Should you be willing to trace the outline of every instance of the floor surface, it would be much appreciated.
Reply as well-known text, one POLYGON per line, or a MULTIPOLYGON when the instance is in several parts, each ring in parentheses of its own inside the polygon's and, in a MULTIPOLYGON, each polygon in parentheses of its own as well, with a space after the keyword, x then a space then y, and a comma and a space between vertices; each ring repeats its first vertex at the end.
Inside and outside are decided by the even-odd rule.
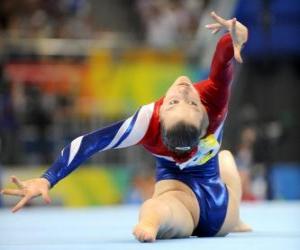
POLYGON ((164 240, 159 240, 154 243, 140 243, 134 239, 131 231, 137 219, 138 211, 138 207, 134 206, 99 207, 75 209, 45 207, 37 208, 27 208, 13 215, 7 208, 0 210, 0 249, 3 250, 59 250, 90 250, 88 249, 97 250, 107 249, 115 250, 120 249, 124 250, 149 249, 164 250, 182 250, 187 249, 208 250, 231 250, 235 249, 242 250, 275 250, 279 249, 300 250, 300 202, 264 202, 266 203, 243 204, 241 210, 242 219, 253 227, 254 231, 249 233, 232 233, 225 237, 215 238, 195 238, 164 240))

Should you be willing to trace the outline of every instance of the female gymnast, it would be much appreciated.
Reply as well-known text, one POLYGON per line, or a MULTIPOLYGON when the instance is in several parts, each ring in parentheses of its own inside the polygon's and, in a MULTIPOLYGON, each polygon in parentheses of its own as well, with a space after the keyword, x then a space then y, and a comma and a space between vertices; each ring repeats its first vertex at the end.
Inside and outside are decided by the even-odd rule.
POLYGON ((178 77, 166 92, 165 96, 157 101, 141 107, 129 118, 91 133, 78 137, 62 150, 60 155, 54 164, 39 178, 21 181, 16 177, 12 176, 12 182, 16 184, 19 189, 3 189, 2 194, 19 196, 23 198, 12 208, 12 212, 18 211, 32 198, 41 195, 46 203, 50 203, 49 191, 56 183, 74 170, 86 159, 97 152, 140 144, 155 156, 156 162, 156 182, 153 197, 142 204, 140 211, 138 224, 133 228, 133 233, 140 242, 150 242, 161 239, 195 236, 201 237, 222 236, 234 231, 239 232, 252 230, 240 220, 239 211, 241 196, 241 185, 235 162, 232 155, 229 151, 220 151, 220 147, 224 122, 227 113, 231 82, 233 74, 232 65, 233 57, 242 64, 242 59, 240 54, 243 44, 247 41, 248 33, 247 28, 235 19, 225 20, 212 11, 211 16, 216 22, 205 26, 215 34, 224 27, 228 32, 218 41, 211 65, 211 71, 208 79, 194 84, 185 76, 178 77))

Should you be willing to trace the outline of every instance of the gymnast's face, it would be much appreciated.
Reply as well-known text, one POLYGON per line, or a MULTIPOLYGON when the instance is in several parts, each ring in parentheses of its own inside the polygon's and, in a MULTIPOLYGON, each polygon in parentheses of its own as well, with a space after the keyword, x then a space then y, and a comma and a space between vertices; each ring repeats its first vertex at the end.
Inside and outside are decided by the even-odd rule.
POLYGON ((206 116, 206 112, 204 107, 201 102, 200 97, 197 91, 188 77, 184 76, 179 76, 175 81, 170 87, 167 91, 162 105, 160 109, 160 120, 164 122, 164 125, 167 129, 179 122, 185 122, 189 124, 194 125, 199 128, 201 126, 201 122, 206 116))

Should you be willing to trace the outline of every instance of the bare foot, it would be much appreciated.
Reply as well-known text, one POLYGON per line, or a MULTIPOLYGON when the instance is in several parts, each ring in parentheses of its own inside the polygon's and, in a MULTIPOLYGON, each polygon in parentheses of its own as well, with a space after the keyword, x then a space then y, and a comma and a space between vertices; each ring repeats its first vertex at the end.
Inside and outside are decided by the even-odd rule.
POLYGON ((158 231, 157 227, 156 227, 152 225, 148 225, 145 223, 141 223, 140 221, 140 223, 136 225, 133 231, 134 236, 135 234, 136 239, 140 241, 141 242, 154 242, 156 239, 157 231, 158 231))
POLYGON ((251 232, 252 230, 252 228, 247 224, 240 220, 238 224, 232 231, 233 232, 251 232))

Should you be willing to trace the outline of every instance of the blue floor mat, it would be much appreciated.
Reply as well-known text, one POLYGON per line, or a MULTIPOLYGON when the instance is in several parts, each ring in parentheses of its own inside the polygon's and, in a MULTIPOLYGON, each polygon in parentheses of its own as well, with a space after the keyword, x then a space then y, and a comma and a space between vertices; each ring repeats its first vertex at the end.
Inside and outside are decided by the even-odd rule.
POLYGON ((115 250, 120 249, 124 250, 149 249, 161 250, 166 249, 178 250, 187 249, 231 250, 235 249, 242 250, 267 250, 280 250, 284 249, 293 250, 300 249, 300 202, 267 202, 265 203, 243 204, 241 209, 241 213, 243 220, 252 226, 255 231, 248 233, 232 233, 225 237, 213 238, 195 238, 164 240, 159 240, 154 243, 140 243, 136 241, 131 233, 133 227, 137 221, 138 211, 138 206, 96 207, 80 209, 58 208, 47 207, 39 208, 27 208, 13 215, 8 209, 0 209, 0 250, 40 250, 44 249, 48 250, 75 250, 80 249, 115 250))

